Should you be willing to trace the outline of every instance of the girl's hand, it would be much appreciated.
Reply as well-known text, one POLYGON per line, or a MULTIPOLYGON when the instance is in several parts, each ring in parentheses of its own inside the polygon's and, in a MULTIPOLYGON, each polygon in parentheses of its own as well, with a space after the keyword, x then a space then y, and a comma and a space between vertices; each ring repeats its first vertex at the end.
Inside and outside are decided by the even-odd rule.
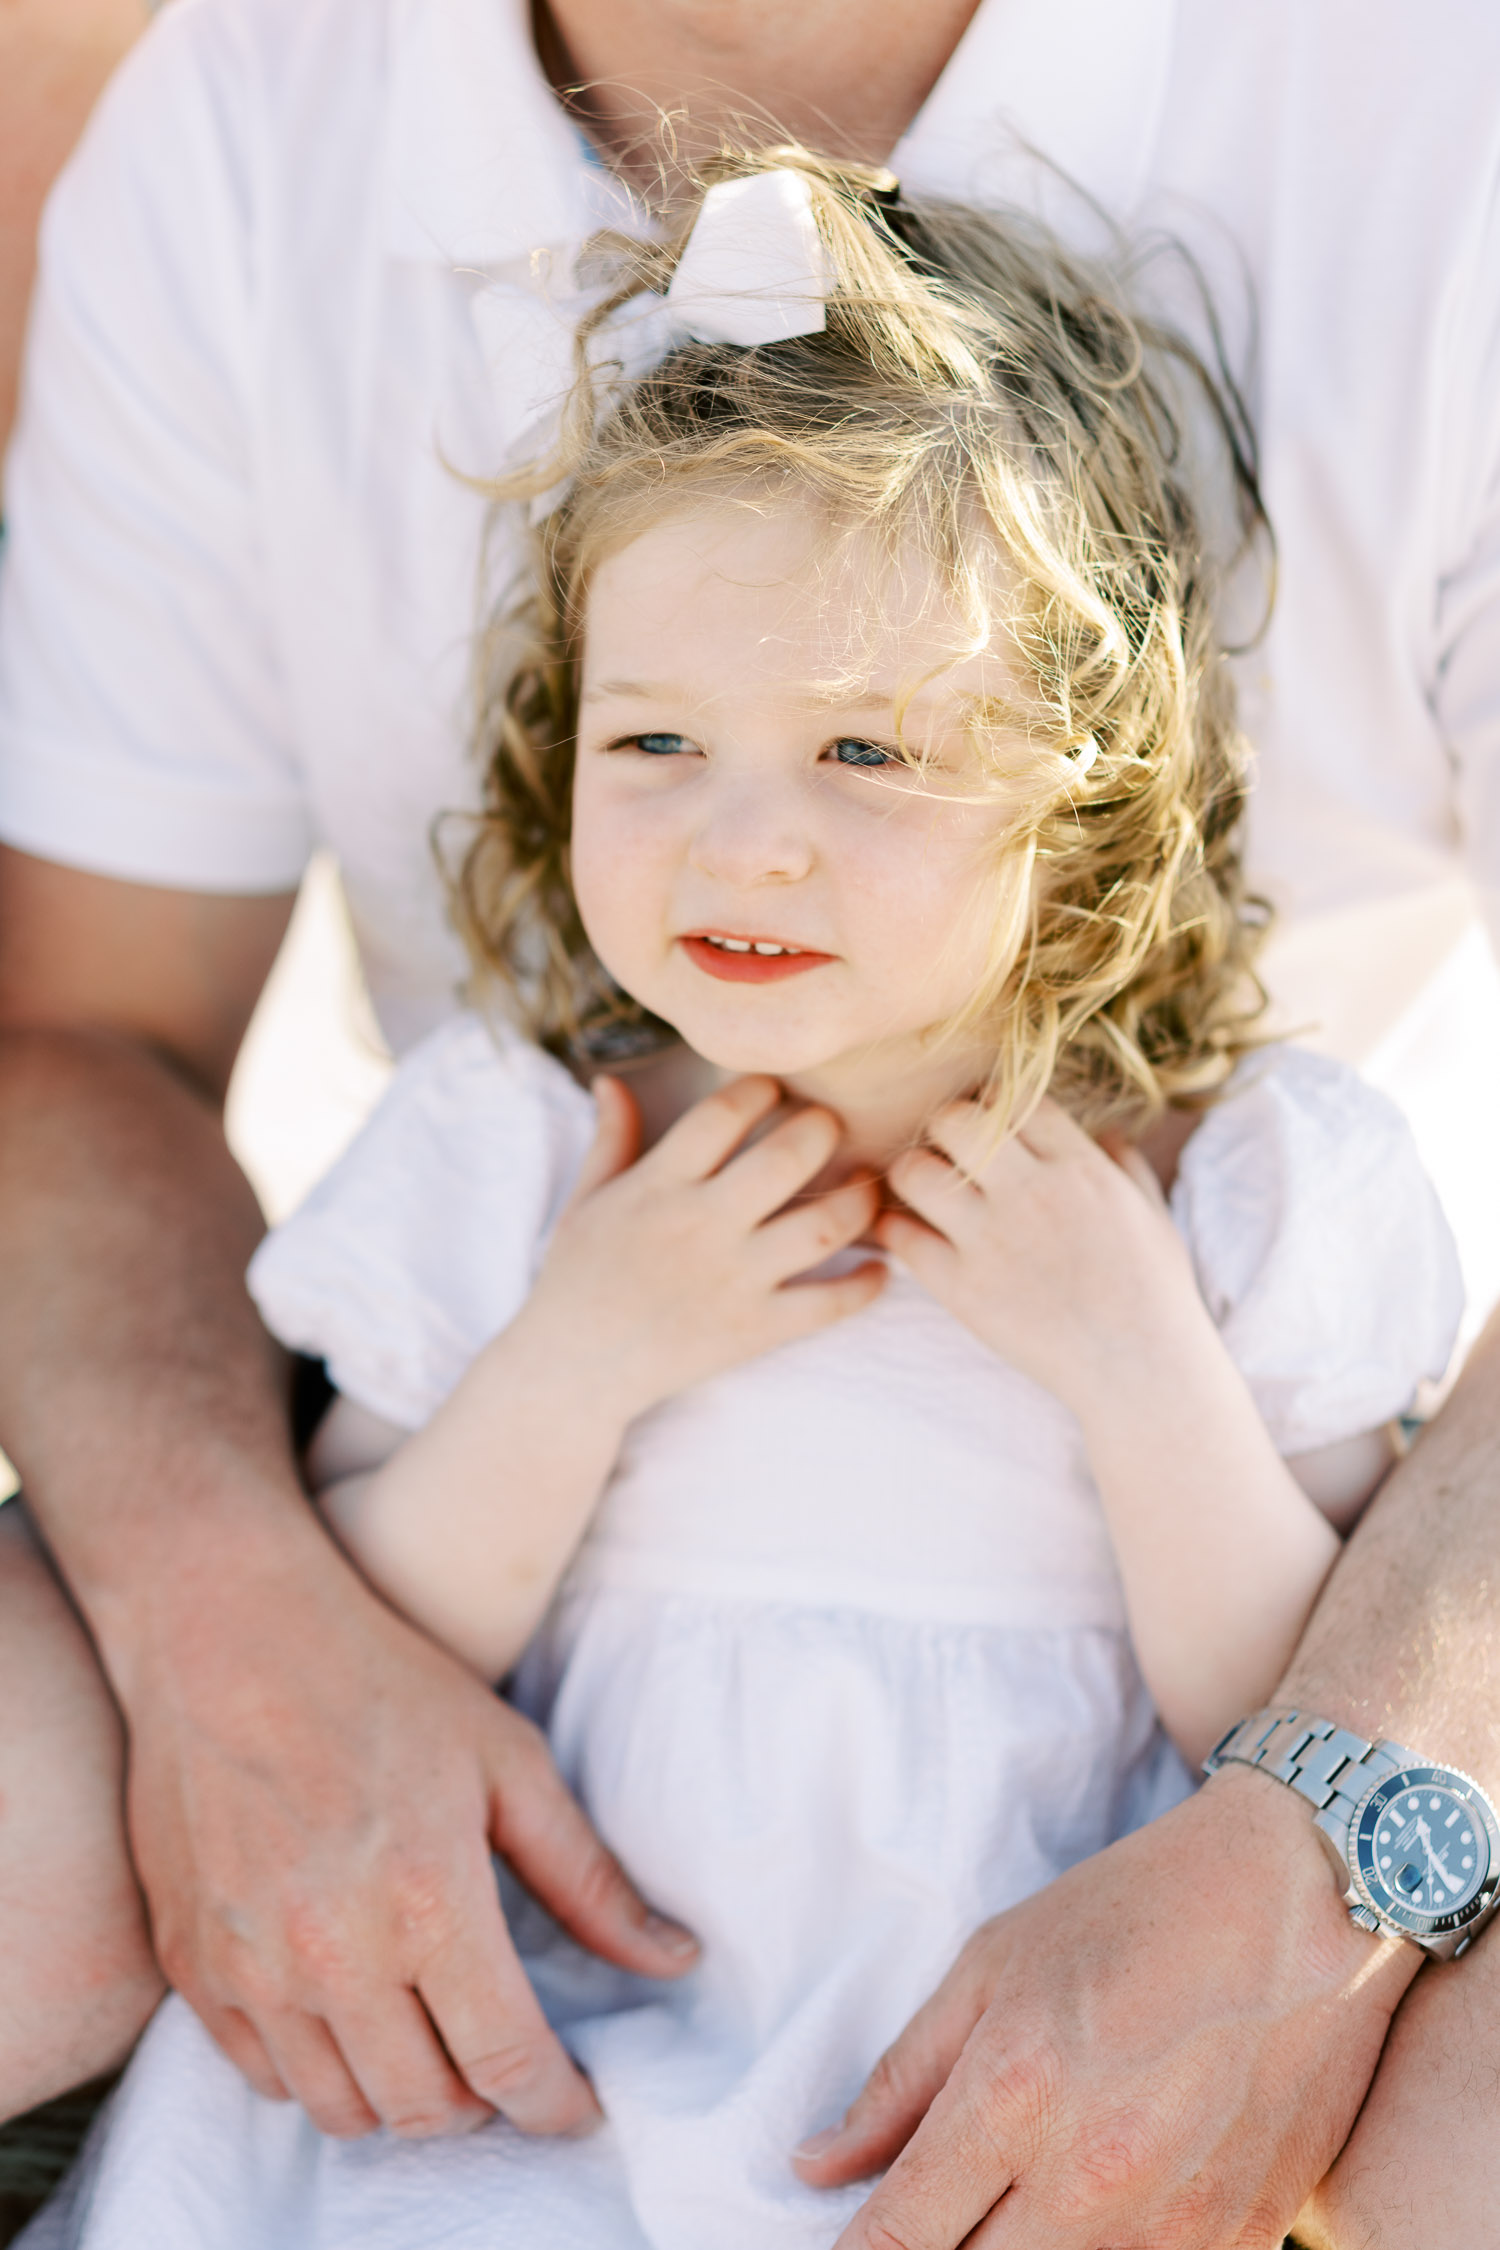
POLYGON ((1154 1175, 1138 1152, 1122 1144, 1106 1153, 1053 1102, 1045 1099, 1020 1132, 993 1148, 986 1113, 975 1101, 954 1103, 939 1113, 928 1132, 933 1146, 909 1151, 895 1161, 888 1176, 910 1212, 888 1211, 877 1224, 876 1237, 940 1301, 999 1355, 1054 1393, 1084 1420, 1108 1397, 1173 1363, 1213 1334, 1184 1245, 1171 1222, 1154 1175))
POLYGON ((842 1130, 830 1112, 815 1107, 791 1113, 747 1148, 747 1137, 774 1114, 783 1096, 775 1079, 746 1076, 699 1102, 638 1162, 639 1118, 629 1091, 610 1077, 594 1081, 600 1119, 594 1146, 554 1236, 534 1291, 508 1335, 525 1328, 532 1346, 587 1372, 590 1398, 627 1420, 697 1381, 831 1324, 870 1303, 883 1285, 886 1269, 874 1259, 838 1279, 809 1282, 797 1279, 869 1231, 878 1212, 878 1184, 862 1175, 823 1195, 795 1200, 832 1158, 842 1130))

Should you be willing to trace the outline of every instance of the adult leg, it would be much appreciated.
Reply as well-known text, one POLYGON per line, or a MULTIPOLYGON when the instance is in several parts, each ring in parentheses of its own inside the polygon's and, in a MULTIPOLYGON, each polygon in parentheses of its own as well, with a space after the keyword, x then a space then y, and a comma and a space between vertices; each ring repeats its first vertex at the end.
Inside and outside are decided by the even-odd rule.
POLYGON ((122 1818, 122 1733, 118 1712, 96 1664, 92 1647, 17 1503, 0 1508, 0 2118, 9 2117, 116 2066, 126 2055, 163 1990, 125 1843, 122 1818))
POLYGON ((1394 2020, 1377 2075, 1344 2151, 1301 2215, 1293 2240, 1310 2250, 1422 2250, 1494 2242, 1500 2209, 1500 1945, 1491 1931, 1458 1963, 1425 1966, 1409 1990, 1394 2020))

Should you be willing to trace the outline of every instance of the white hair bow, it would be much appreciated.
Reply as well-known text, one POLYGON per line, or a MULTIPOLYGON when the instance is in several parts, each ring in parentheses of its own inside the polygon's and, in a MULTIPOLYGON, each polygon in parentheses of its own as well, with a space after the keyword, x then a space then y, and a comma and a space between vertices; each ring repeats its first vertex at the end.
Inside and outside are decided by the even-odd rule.
POLYGON ((826 325, 826 302, 830 281, 828 257, 813 214, 810 187, 804 175, 783 167, 717 183, 708 189, 661 305, 674 342, 689 340, 749 347, 822 331, 826 325))
MULTIPOLYGON (((832 274, 804 174, 779 167, 709 187, 664 296, 642 292, 590 338, 595 363, 618 362, 625 385, 635 381, 688 341, 753 346, 823 331, 832 274)), ((475 325, 495 382, 494 396, 507 451, 513 455, 536 447, 540 423, 561 406, 573 379, 573 331, 583 301, 557 304, 535 287, 497 281, 478 293, 472 305, 475 325)))

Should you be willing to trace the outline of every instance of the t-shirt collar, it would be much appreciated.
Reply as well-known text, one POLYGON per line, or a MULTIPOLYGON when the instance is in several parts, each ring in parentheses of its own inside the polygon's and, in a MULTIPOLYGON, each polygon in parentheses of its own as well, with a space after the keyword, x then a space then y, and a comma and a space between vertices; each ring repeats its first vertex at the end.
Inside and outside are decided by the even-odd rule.
POLYGON ((992 206, 1019 203, 1048 210, 1066 233, 1079 189, 1117 220, 1128 220, 1146 184, 1166 89, 1177 0, 983 0, 931 93, 891 157, 892 170, 914 190, 992 206))
POLYGON ((588 161, 577 129, 555 98, 534 50, 528 0, 388 0, 392 73, 386 166, 386 244, 394 256, 483 268, 504 266, 537 248, 574 243, 602 223, 598 186, 609 178, 588 161))
MULTIPOLYGON (((388 245, 394 254, 494 269, 541 247, 573 243, 615 214, 603 206, 624 193, 585 154, 578 132, 550 91, 533 46, 528 0, 388 0, 393 74, 386 184, 388 245)), ((891 162, 913 188, 991 203, 1038 200, 1048 165, 1119 217, 1128 217, 1144 185, 1165 86, 1177 0, 982 0, 977 13, 891 162)))

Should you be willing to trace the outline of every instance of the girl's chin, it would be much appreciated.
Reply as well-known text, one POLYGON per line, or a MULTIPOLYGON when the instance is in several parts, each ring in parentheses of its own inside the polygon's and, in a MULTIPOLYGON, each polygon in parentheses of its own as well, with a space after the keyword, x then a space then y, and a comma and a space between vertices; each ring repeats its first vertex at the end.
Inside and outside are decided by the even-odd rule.
POLYGON ((788 1042, 736 1040, 703 1035, 690 1025, 676 1025, 683 1042, 706 1063, 731 1076, 766 1075, 782 1079, 808 1075, 832 1064, 837 1059, 819 1048, 788 1042))
POLYGON ((886 1022, 850 1039, 850 1025, 784 1020, 792 1013, 778 1005, 788 986, 742 989, 725 985, 727 1006, 704 1005, 701 993, 685 994, 675 980, 660 980, 668 989, 649 990, 653 980, 642 978, 638 989, 621 977, 618 981, 654 1014, 671 1026, 686 1047, 714 1069, 736 1076, 764 1074, 782 1079, 805 1079, 836 1071, 841 1080, 852 1071, 861 1080, 870 1075, 888 1086, 891 1072, 922 1064, 925 1027, 907 1032, 886 1022))
POLYGON ((812 1073, 831 1066, 849 1052, 845 1046, 785 1027, 733 1025, 714 1020, 709 1011, 658 1008, 653 1010, 672 1026, 686 1047, 714 1069, 736 1076, 762 1074, 782 1078, 812 1073))

